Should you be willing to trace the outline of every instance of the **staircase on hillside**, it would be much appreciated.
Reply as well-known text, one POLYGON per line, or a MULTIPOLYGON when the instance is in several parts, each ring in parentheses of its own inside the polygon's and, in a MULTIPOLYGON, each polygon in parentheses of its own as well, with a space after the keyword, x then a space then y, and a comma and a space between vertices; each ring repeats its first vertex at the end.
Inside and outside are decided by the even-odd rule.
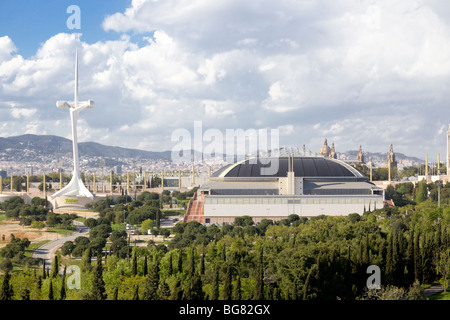
POLYGON ((205 222, 204 215, 204 196, 205 195, 201 194, 199 199, 196 192, 193 197, 190 201, 188 205, 187 212, 184 218, 184 222, 196 221, 203 224, 205 222))

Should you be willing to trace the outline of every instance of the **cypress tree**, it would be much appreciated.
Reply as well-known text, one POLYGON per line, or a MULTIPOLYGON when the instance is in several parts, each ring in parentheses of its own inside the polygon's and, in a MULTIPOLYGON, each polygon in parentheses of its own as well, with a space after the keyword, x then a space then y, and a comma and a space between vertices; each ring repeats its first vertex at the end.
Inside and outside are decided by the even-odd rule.
POLYGON ((82 270, 87 272, 91 270, 92 266, 91 267, 92 254, 91 249, 89 246, 84 252, 82 258, 82 270))
POLYGON ((132 301, 133 300, 139 300, 139 286, 137 283, 135 290, 133 297, 132 301))
POLYGON ((106 299, 105 288, 105 284, 103 278, 103 272, 101 254, 100 252, 99 258, 97 262, 97 264, 94 270, 94 277, 93 281, 92 298, 94 300, 104 300, 106 299))
POLYGON ((132 259, 132 276, 136 276, 137 274, 137 255, 136 251, 134 251, 132 259))
POLYGON ((30 290, 28 288, 24 288, 26 289, 22 292, 21 299, 22 300, 26 300, 26 301, 30 300, 30 290))
POLYGON ((413 284, 415 279, 414 264, 414 232, 412 228, 409 236, 406 254, 406 260, 407 278, 407 282, 408 286, 413 284))
POLYGON ((392 232, 388 234, 387 242, 388 242, 387 248, 386 259, 386 267, 385 272, 386 274, 387 284, 391 284, 392 277, 394 269, 393 254, 393 237, 392 232))
POLYGON ((242 297, 241 292, 241 279, 239 274, 238 273, 236 280, 236 284, 233 291, 233 296, 234 300, 241 300, 242 297))
POLYGON ((4 276, 4 277, 1 290, 0 293, 0 300, 12 300, 14 293, 12 286, 10 283, 11 277, 11 276, 8 270, 4 276))
POLYGON ((362 262, 363 266, 366 267, 369 265, 369 242, 368 235, 366 235, 365 240, 363 247, 362 262))
POLYGON ((417 231, 414 235, 414 275, 415 281, 421 281, 422 279, 422 273, 420 251, 420 235, 417 231))
POLYGON ((42 275, 42 279, 45 280, 46 278, 46 273, 45 262, 45 258, 43 261, 42 275))
POLYGON ((143 276, 146 276, 148 272, 146 271, 148 271, 147 260, 147 255, 144 255, 144 261, 143 272, 143 276))
POLYGON ((50 300, 54 300, 53 288, 52 281, 53 283, 52 279, 49 279, 49 288, 48 299, 50 300))
POLYGON ((182 258, 183 254, 183 251, 180 249, 178 257, 177 270, 177 272, 182 273, 182 269, 183 257, 182 258))
POLYGON ((66 277, 65 272, 62 279, 62 283, 60 293, 60 300, 65 300, 66 298, 66 294, 65 283, 66 277))
POLYGON ((152 265, 149 273, 146 277, 144 290, 143 297, 144 300, 157 300, 158 298, 159 276, 159 262, 157 258, 154 263, 152 265))
POLYGON ((223 294, 224 300, 231 300, 232 298, 232 274, 230 264, 227 264, 225 277, 224 281, 223 294))
POLYGON ((169 254, 168 269, 168 277, 170 277, 172 275, 173 271, 173 259, 171 251, 169 254))
POLYGON ((168 285, 165 281, 161 281, 158 290, 158 296, 160 300, 166 300, 170 298, 170 289, 168 285))
POLYGON ((178 279, 177 279, 170 296, 170 300, 181 300, 183 295, 183 291, 181 287, 181 281, 178 279))
POLYGON ((58 256, 55 254, 54 260, 52 266, 51 278, 56 278, 58 274, 59 269, 59 265, 58 256))
POLYGON ((192 277, 194 276, 195 270, 195 259, 194 248, 192 245, 191 250, 190 256, 189 271, 189 276, 192 277))
POLYGON ((260 248, 256 272, 256 281, 254 295, 254 300, 262 300, 264 296, 263 290, 264 288, 263 275, 264 277, 263 260, 263 250, 264 249, 260 248))
POLYGON ((203 275, 204 275, 205 271, 205 261, 204 254, 205 256, 204 251, 201 255, 200 262, 200 274, 203 275))
POLYGON ((117 285, 114 290, 113 295, 113 300, 118 300, 118 293, 119 289, 118 285, 117 285))
POLYGON ((219 269, 217 265, 214 268, 214 276, 212 286, 212 293, 211 300, 218 300, 219 298, 219 269))

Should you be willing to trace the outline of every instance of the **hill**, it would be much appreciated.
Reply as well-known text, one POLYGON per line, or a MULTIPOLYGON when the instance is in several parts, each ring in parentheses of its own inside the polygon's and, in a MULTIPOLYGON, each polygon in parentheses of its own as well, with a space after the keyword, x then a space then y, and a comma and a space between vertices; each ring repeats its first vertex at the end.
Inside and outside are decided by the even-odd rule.
MULTIPOLYGON (((0 137, 0 160, 14 159, 17 161, 38 161, 49 156, 55 158, 68 157, 72 157, 72 141, 62 137, 50 135, 37 135, 27 134, 25 135, 3 138, 0 137)), ((158 152, 147 151, 113 146, 108 146, 92 142, 83 142, 79 144, 79 152, 81 156, 91 157, 112 158, 116 159, 121 158, 126 158, 155 160, 159 159, 170 160, 170 151, 158 152)))

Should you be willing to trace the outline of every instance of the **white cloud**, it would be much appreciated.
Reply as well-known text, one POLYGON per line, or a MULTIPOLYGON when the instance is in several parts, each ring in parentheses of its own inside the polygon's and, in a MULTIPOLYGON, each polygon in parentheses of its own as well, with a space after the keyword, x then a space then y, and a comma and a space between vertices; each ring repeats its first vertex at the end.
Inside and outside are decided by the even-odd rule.
MULTIPOLYGON (((306 143, 313 151, 320 148, 325 134, 338 139, 340 147, 367 144, 367 149, 378 148, 381 152, 391 141, 404 144, 411 154, 422 152, 416 148, 418 142, 433 141, 429 148, 440 149, 439 130, 422 130, 426 127, 446 127, 450 114, 448 110, 450 75, 450 14, 444 15, 443 5, 425 1, 288 1, 244 1, 170 0, 164 1, 134 0, 128 9, 105 18, 103 25, 105 30, 118 32, 118 40, 87 44, 81 35, 57 34, 45 41, 34 57, 26 59, 19 55, 13 42, 8 36, 0 38, 0 102, 17 103, 21 108, 1 112, 0 125, 4 121, 18 122, 10 132, 20 132, 19 121, 66 121, 69 114, 54 107, 56 99, 72 99, 74 50, 78 45, 80 56, 80 98, 96 100, 96 108, 82 112, 84 137, 122 146, 146 146, 161 150, 169 148, 170 134, 176 128, 191 128, 195 120, 203 121, 205 127, 226 128, 282 128, 286 145, 306 143)), ((54 134, 67 135, 67 126, 47 126, 54 134)))

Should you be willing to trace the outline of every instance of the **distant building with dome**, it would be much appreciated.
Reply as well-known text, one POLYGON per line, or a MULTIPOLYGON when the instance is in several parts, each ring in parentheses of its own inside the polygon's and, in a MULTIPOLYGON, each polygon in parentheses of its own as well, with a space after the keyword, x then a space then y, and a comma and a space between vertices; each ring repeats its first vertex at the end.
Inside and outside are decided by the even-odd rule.
POLYGON ((319 152, 319 154, 325 157, 330 157, 331 151, 331 150, 327 143, 327 139, 325 137, 324 142, 324 143, 319 152))
POLYGON ((234 222, 235 217, 250 216, 254 222, 259 222, 263 219, 280 220, 294 214, 305 217, 311 217, 321 215, 347 215, 353 213, 363 214, 365 210, 383 208, 384 190, 369 181, 367 177, 346 162, 329 157, 332 152, 327 146, 327 140, 321 150, 327 156, 315 156, 312 152, 307 153, 301 152, 300 148, 294 153, 271 155, 270 157, 246 159, 223 167, 214 173, 208 182, 202 184, 188 206, 184 221, 197 221, 201 223, 222 225, 234 222), (278 163, 277 172, 271 175, 262 175, 262 169, 269 163, 278 163))

